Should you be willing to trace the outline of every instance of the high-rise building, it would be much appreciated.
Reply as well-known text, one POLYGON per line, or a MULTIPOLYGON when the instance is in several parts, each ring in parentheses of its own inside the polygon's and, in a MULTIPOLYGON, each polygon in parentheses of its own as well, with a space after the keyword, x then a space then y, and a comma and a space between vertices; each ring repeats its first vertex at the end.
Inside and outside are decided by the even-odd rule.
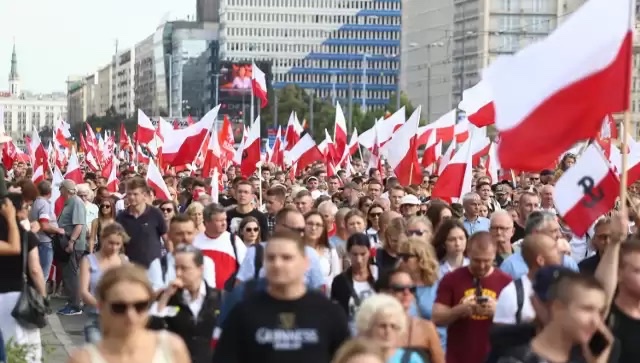
POLYGON ((368 108, 383 107, 389 102, 389 98, 397 89, 399 78, 398 66, 400 51, 402 0, 369 0, 351 1, 317 0, 220 0, 220 60, 231 62, 250 62, 254 60, 272 61, 273 87, 277 89, 289 84, 297 84, 317 97, 329 100, 335 99, 344 100, 348 98, 348 90, 352 85, 354 104, 368 108))
POLYGON ((9 91, 0 91, 0 121, 3 121, 5 132, 13 137, 16 144, 21 147, 24 145, 24 136, 31 133, 34 128, 40 130, 46 127, 53 127, 55 119, 61 117, 66 118, 67 114, 67 100, 64 93, 44 94, 35 94, 22 90, 21 83, 21 79, 18 73, 18 60, 17 55, 16 46, 14 43, 8 80, 9 82, 9 91))
POLYGON ((196 0, 196 18, 197 22, 212 22, 219 23, 219 14, 220 0, 196 0))
POLYGON ((431 0, 426 2, 417 0, 405 0, 405 20, 403 24, 405 54, 406 89, 412 101, 421 104, 427 108, 432 120, 445 113, 457 105, 461 98, 462 91, 474 85, 480 80, 482 70, 501 54, 511 54, 524 47, 545 37, 582 4, 586 0, 532 0, 528 1, 512 0, 487 1, 479 0, 431 0))
POLYGON ((136 111, 134 101, 135 100, 134 85, 135 47, 118 52, 113 58, 113 64, 114 70, 112 74, 112 101, 111 105, 115 108, 116 113, 130 118, 136 111))
POLYGON ((113 71, 113 67, 112 62, 98 69, 97 73, 97 83, 95 93, 95 100, 96 108, 95 112, 96 116, 104 116, 112 105, 112 99, 113 89, 112 85, 113 81, 112 77, 113 71))

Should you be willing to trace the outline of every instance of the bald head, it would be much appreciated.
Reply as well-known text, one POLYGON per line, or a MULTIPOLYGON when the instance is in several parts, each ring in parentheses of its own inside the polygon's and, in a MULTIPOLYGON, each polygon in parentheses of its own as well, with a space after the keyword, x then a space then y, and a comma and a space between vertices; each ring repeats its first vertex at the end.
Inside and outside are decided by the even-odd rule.
POLYGON ((545 234, 532 234, 525 237, 521 246, 521 253, 525 262, 531 271, 532 270, 537 269, 543 266, 561 264, 561 256, 558 249, 558 245, 557 241, 545 234))

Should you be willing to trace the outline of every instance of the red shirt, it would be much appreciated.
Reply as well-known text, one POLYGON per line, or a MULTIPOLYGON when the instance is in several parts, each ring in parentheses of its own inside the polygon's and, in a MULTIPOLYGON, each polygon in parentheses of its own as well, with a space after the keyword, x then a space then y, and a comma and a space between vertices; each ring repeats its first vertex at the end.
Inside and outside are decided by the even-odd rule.
MULTIPOLYGON (((491 317, 477 316, 458 319, 447 327, 447 344, 446 359, 447 363, 483 363, 490 349, 489 332, 492 322, 491 317), (455 347, 464 347, 464 349, 456 349, 455 347)), ((439 285, 435 302, 450 307, 454 307, 467 297, 475 295, 476 289, 473 276, 468 268, 459 268, 443 276, 439 285)), ((512 280, 510 276, 496 268, 491 274, 480 279, 480 285, 483 291, 483 295, 497 300, 499 294, 504 287, 512 280)))
POLYGON ((337 224, 333 223, 327 233, 328 235, 328 237, 333 237, 335 234, 337 230, 336 225, 337 224))

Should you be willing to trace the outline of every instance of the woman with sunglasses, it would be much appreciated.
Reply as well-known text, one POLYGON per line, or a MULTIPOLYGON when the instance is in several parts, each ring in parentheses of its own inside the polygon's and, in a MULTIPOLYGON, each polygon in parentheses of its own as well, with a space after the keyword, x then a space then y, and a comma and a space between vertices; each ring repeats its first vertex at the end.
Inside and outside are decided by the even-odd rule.
POLYGON ((410 316, 410 312, 416 301, 415 295, 417 291, 417 287, 411 276, 411 272, 407 269, 402 267, 398 267, 382 275, 378 283, 378 288, 380 292, 391 295, 399 301, 404 309, 407 316, 407 334, 401 337, 401 346, 416 351, 423 357, 425 362, 440 363, 445 363, 445 358, 441 343, 436 327, 431 321, 418 317, 410 316))
POLYGON ((100 237, 103 229, 107 226, 115 222, 115 212, 114 203, 111 198, 100 199, 99 206, 98 217, 92 221, 90 231, 88 242, 88 250, 90 254, 100 250, 101 246, 100 237))
POLYGON ((431 223, 427 217, 421 216, 413 216, 407 219, 407 226, 406 233, 408 237, 417 237, 421 239, 426 243, 430 244, 433 234, 433 228, 431 223))
POLYGON ((156 332, 148 330, 149 310, 154 294, 147 276, 146 270, 133 264, 126 264, 106 270, 95 288, 95 295, 99 309, 99 321, 103 338, 99 342, 87 345, 72 353, 67 362, 72 363, 120 363, 139 362, 162 363, 190 363, 190 359, 188 351, 182 339, 175 335, 166 331, 156 332))
POLYGON ((347 314, 352 328, 352 332, 355 333, 355 328, 354 321, 355 315, 361 303, 364 300, 375 292, 375 285, 378 275, 378 270, 376 266, 369 263, 370 256, 369 239, 367 235, 362 233, 352 234, 347 240, 346 248, 350 263, 350 267, 336 277, 331 284, 331 300, 335 302, 342 307, 347 314))
POLYGON ((380 222, 380 218, 384 210, 382 206, 374 202, 369 208, 366 214, 367 218, 367 227, 366 234, 369 236, 373 246, 377 246, 381 245, 381 240, 379 236, 380 222))
MULTIPOLYGON (((411 316, 418 316, 428 320, 432 319, 432 311, 435 300, 438 287, 439 277, 439 265, 433 248, 431 244, 424 243, 423 239, 416 237, 411 237, 400 244, 398 255, 401 261, 399 266, 407 269, 416 285, 416 301, 410 310, 411 316)), ((440 327, 438 330, 443 348, 446 343, 446 329, 440 327)))
POLYGON ((85 341, 89 343, 95 343, 100 340, 100 328, 98 320, 97 302, 95 296, 95 291, 99 280, 105 271, 111 268, 121 266, 128 261, 127 257, 121 254, 125 243, 129 242, 129 237, 123 227, 118 223, 114 222, 103 228, 100 235, 100 239, 102 243, 101 249, 94 253, 84 256, 81 261, 79 267, 79 286, 81 298, 85 305, 83 311, 87 315, 88 321, 84 328, 85 336, 85 341))
POLYGON ((256 218, 252 216, 248 216, 243 219, 240 223, 239 228, 239 235, 243 242, 248 246, 252 245, 256 243, 260 242, 260 229, 259 222, 256 218))
POLYGON ((443 222, 443 223, 434 236, 433 243, 436 253, 437 260, 440 261, 440 278, 446 274, 460 267, 469 265, 469 260, 465 255, 468 237, 466 230, 462 222, 456 219, 450 219, 443 222))

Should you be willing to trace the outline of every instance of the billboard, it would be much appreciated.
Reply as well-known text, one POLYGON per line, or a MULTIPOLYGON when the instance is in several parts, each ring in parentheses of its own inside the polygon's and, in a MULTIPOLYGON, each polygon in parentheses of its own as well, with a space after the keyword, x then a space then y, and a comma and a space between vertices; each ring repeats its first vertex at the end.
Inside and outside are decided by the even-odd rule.
MULTIPOLYGON (((252 61, 237 62, 227 61, 220 61, 218 72, 219 76, 218 99, 221 106, 220 111, 220 116, 226 115, 232 123, 240 123, 249 124, 254 120, 250 120, 251 110, 251 102, 252 90, 251 79, 253 72, 252 61)), ((265 61, 259 61, 255 63, 265 74, 268 89, 271 89, 272 75, 272 66, 271 62, 265 61)), ((258 104, 254 101, 254 115, 257 115, 257 110, 258 104)))

